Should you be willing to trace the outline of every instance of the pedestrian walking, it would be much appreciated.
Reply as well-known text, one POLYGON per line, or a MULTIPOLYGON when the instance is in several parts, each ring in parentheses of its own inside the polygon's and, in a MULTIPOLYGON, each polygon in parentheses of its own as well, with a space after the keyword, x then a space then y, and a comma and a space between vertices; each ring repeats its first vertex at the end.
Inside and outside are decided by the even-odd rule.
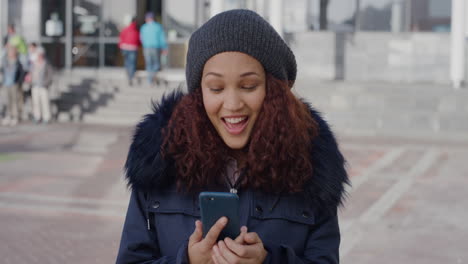
POLYGON ((164 30, 161 24, 160 24, 154 20, 154 15, 152 12, 148 12, 145 16, 146 23, 141 27, 140 32, 140 37, 143 47, 148 83, 151 84, 153 83, 156 72, 159 70, 161 65, 160 62, 161 55, 167 54, 167 46, 165 34, 164 30))
POLYGON ((43 50, 43 48, 42 47, 38 47, 37 43, 33 42, 31 43, 30 43, 28 47, 29 63, 30 67, 32 67, 36 61, 37 61, 39 48, 43 50))
POLYGON ((132 191, 121 240, 117 263, 311 263, 339 263, 340 234, 336 209, 343 202, 344 186, 348 181, 343 157, 327 124, 311 105, 296 97, 291 90, 297 73, 295 56, 275 30, 260 15, 248 10, 231 10, 216 15, 193 33, 189 41, 186 70, 187 94, 177 91, 164 97, 136 128, 125 166, 128 183, 132 191), (234 239, 228 238, 218 241, 218 236, 229 220, 222 216, 209 231, 201 224, 198 197, 200 191, 231 191, 239 196, 240 235, 234 239))
MULTIPOLYGON (((38 48, 37 43, 33 42, 28 45, 28 68, 31 70, 26 73, 26 74, 24 78, 23 85, 23 90, 26 94, 26 92, 31 92, 32 80, 32 72, 31 72, 34 65, 37 60, 38 56, 38 48)), ((25 102, 26 100, 26 95, 25 97, 25 102)))
POLYGON ((23 86, 23 81, 29 70, 29 64, 28 47, 25 40, 23 36, 18 33, 14 24, 10 24, 7 28, 7 34, 4 38, 4 42, 6 46, 10 46, 15 48, 20 63, 23 71, 23 75, 21 81, 17 85, 20 92, 18 95, 18 104, 17 106, 19 115, 19 119, 22 119, 23 115, 24 103, 26 97, 29 91, 28 90, 29 86, 23 86))
POLYGON ((19 34, 16 31, 15 25, 11 24, 10 24, 7 29, 7 34, 4 38, 4 40, 5 44, 16 48, 19 60, 22 65, 24 71, 28 71, 28 48, 25 39, 19 34))
POLYGON ((21 114, 21 110, 20 106, 23 100, 23 95, 20 84, 21 84, 24 77, 25 73, 19 60, 18 54, 16 48, 13 46, 8 45, 6 57, 3 58, 2 63, 3 78, 2 89, 5 89, 7 96, 7 103, 6 112, 5 116, 2 121, 2 125, 6 125, 15 126, 20 120, 21 114))
POLYGON ((124 64, 127 74, 129 86, 133 86, 133 79, 135 74, 136 68, 137 57, 138 49, 141 44, 140 39, 140 34, 138 30, 136 18, 133 18, 130 24, 121 31, 119 38, 119 48, 121 49, 124 60, 124 64))
POLYGON ((50 122, 51 118, 50 103, 49 92, 49 88, 52 83, 53 75, 52 69, 45 57, 45 50, 41 47, 37 47, 35 53, 36 51, 36 57, 31 69, 31 80, 32 88, 31 92, 33 111, 33 115, 35 123, 41 122, 46 124, 50 122))

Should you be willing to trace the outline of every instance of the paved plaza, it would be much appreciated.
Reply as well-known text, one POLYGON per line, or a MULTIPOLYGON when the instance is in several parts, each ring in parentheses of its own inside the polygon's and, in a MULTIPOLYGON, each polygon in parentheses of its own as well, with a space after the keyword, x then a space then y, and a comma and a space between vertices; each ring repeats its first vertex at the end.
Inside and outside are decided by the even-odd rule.
MULTIPOLYGON (((46 126, 26 123, 16 127, 0 127, 0 236, 2 240, 0 248, 1 262, 6 264, 15 263, 114 263, 129 196, 123 177, 123 167, 131 137, 133 128, 127 127, 74 124, 53 124, 46 126)), ((466 249, 468 238, 466 185, 468 187, 468 140, 461 138, 440 136, 436 138, 366 136, 338 134, 340 145, 348 161, 348 168, 353 183, 345 207, 340 210, 340 217, 342 233, 342 263, 349 264, 361 263, 365 264, 416 263, 434 264, 447 263, 468 263, 468 253, 466 249)))

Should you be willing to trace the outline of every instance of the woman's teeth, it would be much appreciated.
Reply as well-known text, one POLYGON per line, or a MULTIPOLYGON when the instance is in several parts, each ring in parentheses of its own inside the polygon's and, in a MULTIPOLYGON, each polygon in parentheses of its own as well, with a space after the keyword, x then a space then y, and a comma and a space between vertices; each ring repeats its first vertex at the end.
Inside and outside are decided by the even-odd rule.
POLYGON ((225 118, 225 121, 232 124, 236 124, 241 122, 245 120, 248 117, 241 117, 237 118, 225 118))

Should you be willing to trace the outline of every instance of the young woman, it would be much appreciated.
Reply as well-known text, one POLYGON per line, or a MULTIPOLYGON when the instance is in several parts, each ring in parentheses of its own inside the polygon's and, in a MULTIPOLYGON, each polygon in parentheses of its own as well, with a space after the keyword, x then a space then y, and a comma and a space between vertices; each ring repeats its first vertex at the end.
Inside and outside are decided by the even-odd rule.
POLYGON ((216 15, 193 34, 189 43, 186 71, 188 94, 176 92, 164 97, 160 103, 154 105, 154 113, 149 115, 137 126, 126 164, 126 174, 132 192, 117 259, 117 263, 318 263, 339 263, 340 235, 336 211, 342 200, 345 185, 348 181, 343 159, 333 135, 325 122, 311 106, 296 98, 291 91, 296 75, 296 64, 294 55, 274 29, 256 13, 246 10, 232 10, 216 15), (235 239, 216 240, 228 221, 223 216, 203 238, 198 203, 199 191, 214 191, 237 192, 240 203, 241 234, 235 239))

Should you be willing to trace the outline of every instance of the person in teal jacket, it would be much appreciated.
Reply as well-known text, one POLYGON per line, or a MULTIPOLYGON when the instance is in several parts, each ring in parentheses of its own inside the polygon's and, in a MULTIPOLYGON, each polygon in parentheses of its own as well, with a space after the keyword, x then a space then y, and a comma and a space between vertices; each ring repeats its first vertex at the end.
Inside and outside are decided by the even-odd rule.
POLYGON ((152 85, 155 74, 160 68, 160 60, 161 54, 167 54, 167 44, 163 27, 158 22, 154 21, 154 15, 152 12, 148 12, 145 17, 146 23, 141 27, 140 32, 140 38, 142 43, 144 54, 145 60, 145 64, 148 76, 147 77, 150 84, 152 85))

